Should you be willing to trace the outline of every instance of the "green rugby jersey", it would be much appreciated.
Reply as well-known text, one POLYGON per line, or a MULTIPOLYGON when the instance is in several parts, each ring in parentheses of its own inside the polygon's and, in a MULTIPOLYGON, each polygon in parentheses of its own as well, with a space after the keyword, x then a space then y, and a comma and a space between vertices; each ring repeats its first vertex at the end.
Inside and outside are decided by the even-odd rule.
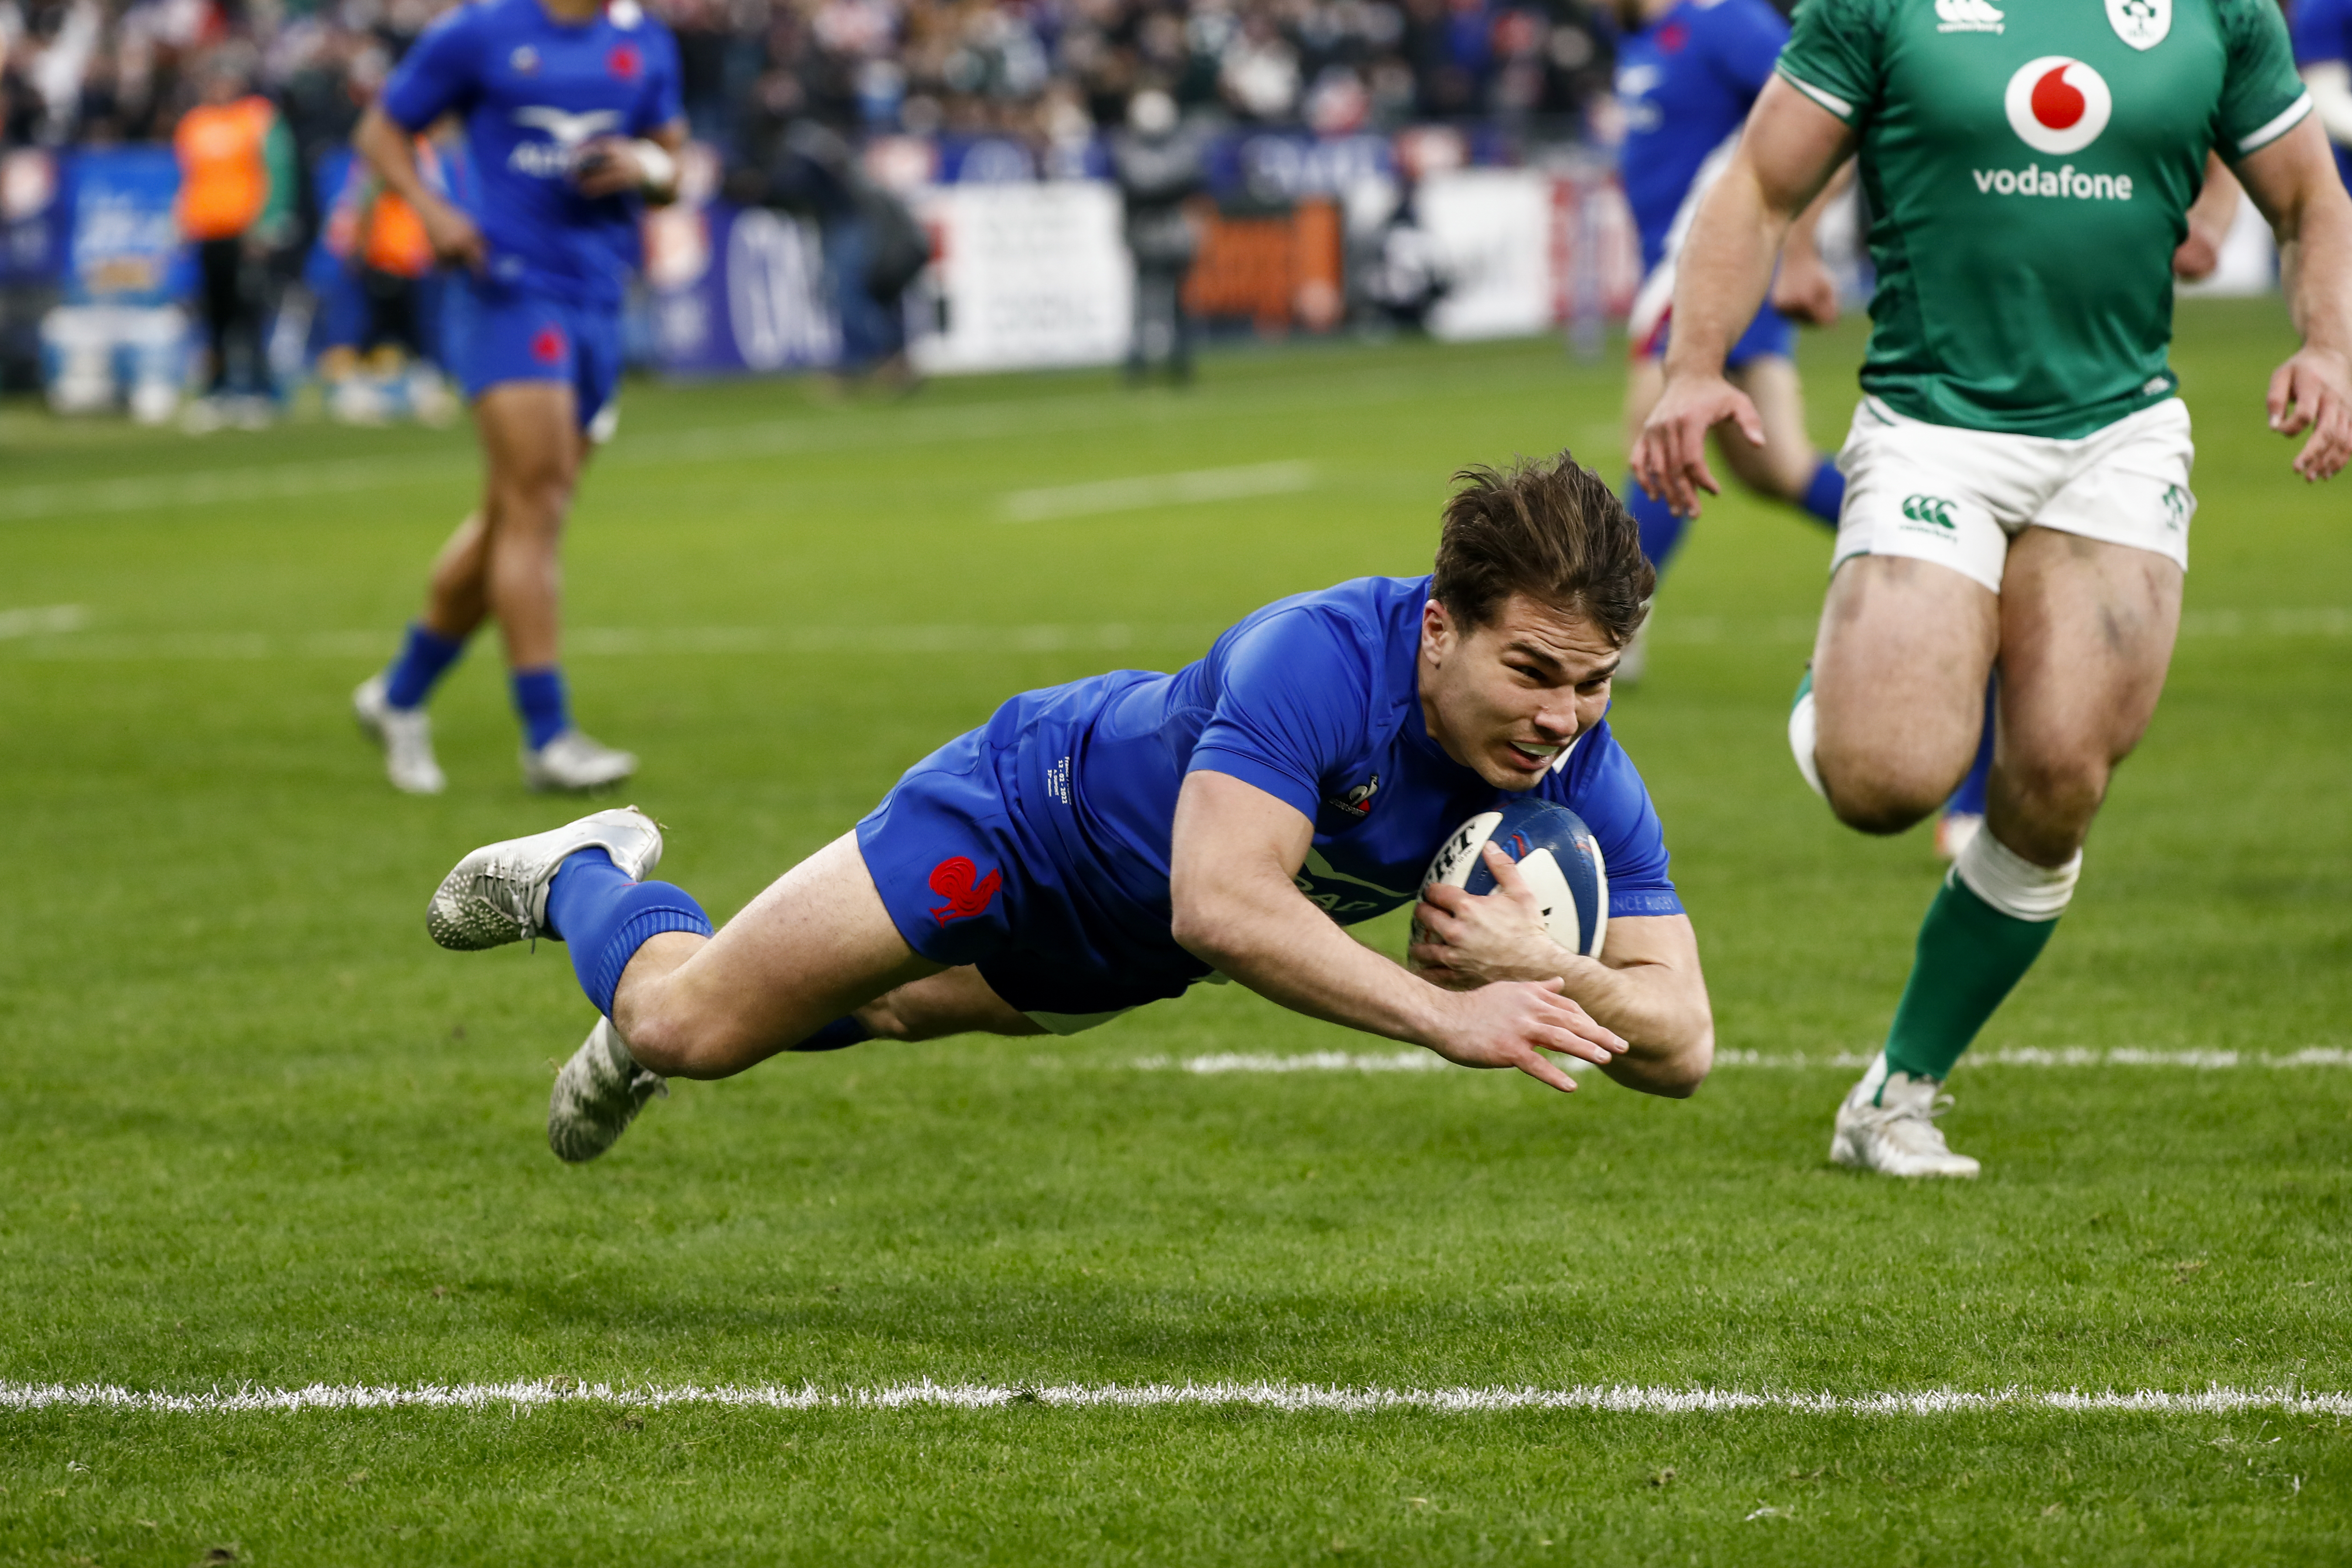
POLYGON ((2310 110, 2276 0, 1805 0, 1778 70, 1805 95, 1860 132, 1859 165, 1874 216, 1868 242, 1878 276, 1863 387, 1902 414, 1928 422, 1986 430, 2075 438, 2170 395, 2171 263, 2210 147, 2233 163, 2283 135, 2310 110))

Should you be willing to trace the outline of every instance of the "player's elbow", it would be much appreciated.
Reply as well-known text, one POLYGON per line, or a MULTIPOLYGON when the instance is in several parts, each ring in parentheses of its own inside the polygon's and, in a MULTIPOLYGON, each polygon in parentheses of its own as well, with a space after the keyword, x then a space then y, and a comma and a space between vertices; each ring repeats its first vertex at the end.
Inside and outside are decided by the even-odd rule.
POLYGON ((1228 908, 1211 889, 1196 886, 1189 888, 1181 880, 1171 886, 1171 931, 1174 941, 1192 956, 1221 969, 1230 954, 1230 942, 1236 925, 1228 908))
POLYGON ((1694 1095, 1711 1072, 1715 1041, 1710 1021, 1703 1026, 1696 1036, 1675 1050, 1660 1065, 1651 1092, 1668 1098, 1685 1099, 1694 1095))

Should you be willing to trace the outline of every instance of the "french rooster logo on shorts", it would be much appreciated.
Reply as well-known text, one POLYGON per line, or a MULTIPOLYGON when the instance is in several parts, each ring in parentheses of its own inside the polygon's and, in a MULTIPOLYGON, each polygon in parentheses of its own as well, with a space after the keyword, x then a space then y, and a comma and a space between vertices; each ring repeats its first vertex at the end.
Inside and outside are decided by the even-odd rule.
POLYGON ((567 345, 563 332, 552 326, 543 326, 534 334, 530 342, 530 351, 533 358, 542 363, 552 365, 561 362, 567 345))
POLYGON ((982 877, 972 859, 960 856, 942 860, 932 871, 928 881, 931 890, 948 902, 929 911, 942 924, 981 915, 1003 885, 1001 872, 992 868, 982 877))

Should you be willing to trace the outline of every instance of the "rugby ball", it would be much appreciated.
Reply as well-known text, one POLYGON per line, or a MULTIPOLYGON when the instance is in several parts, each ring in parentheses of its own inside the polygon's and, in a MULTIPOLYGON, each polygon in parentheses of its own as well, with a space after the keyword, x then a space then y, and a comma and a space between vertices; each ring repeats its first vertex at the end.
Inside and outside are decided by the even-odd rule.
POLYGON ((1423 884, 1423 890, 1439 883, 1460 888, 1475 896, 1492 893, 1497 886, 1480 852, 1488 842, 1496 843, 1515 863, 1540 905, 1548 932, 1562 946, 1581 955, 1598 957, 1605 942, 1608 903, 1607 878, 1602 853, 1591 830, 1574 811, 1545 800, 1524 796, 1465 821, 1447 839, 1432 862, 1423 884))

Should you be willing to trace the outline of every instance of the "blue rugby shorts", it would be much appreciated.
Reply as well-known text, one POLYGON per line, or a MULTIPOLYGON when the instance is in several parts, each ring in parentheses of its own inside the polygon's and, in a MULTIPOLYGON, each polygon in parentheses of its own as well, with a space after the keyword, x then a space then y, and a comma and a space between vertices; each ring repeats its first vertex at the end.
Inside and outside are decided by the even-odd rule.
POLYGON ((449 298, 446 338, 451 365, 469 403, 493 385, 520 381, 568 382, 574 389, 578 426, 600 441, 609 437, 617 411, 615 395, 622 366, 622 334, 618 310, 580 305, 526 285, 504 283, 461 271, 455 274, 449 298))

